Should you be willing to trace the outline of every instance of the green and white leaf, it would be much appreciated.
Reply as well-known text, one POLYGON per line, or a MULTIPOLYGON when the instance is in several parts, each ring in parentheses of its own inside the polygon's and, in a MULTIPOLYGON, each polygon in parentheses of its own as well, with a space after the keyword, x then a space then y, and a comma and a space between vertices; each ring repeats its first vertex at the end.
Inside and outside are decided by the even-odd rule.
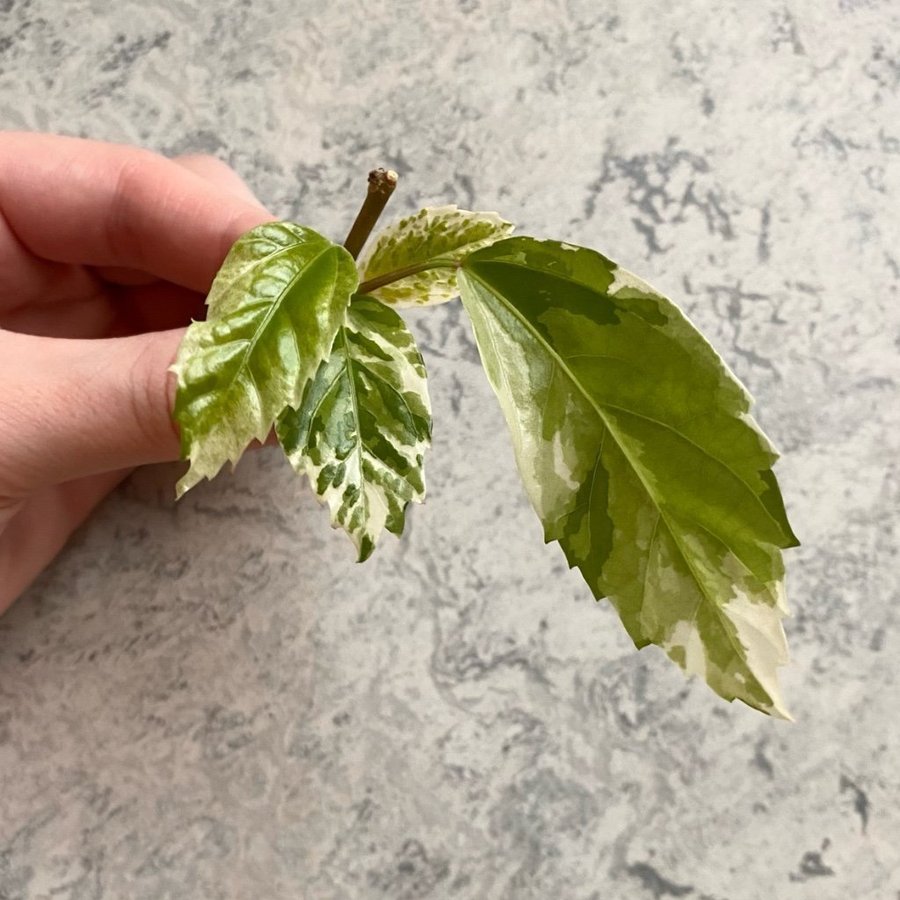
POLYGON ((235 463, 252 440, 265 441, 278 415, 287 407, 298 407, 308 382, 314 377, 322 360, 328 355, 350 299, 358 284, 355 264, 349 253, 314 231, 294 223, 276 222, 260 225, 241 237, 232 247, 216 277, 207 300, 207 319, 189 326, 172 369, 178 378, 174 417, 181 431, 182 456, 190 459, 190 468, 176 486, 179 497, 205 477, 212 478, 226 462, 235 463))
POLYGON ((395 311, 368 297, 355 297, 347 312, 346 322, 338 331, 330 357, 324 362, 307 390, 299 410, 288 410, 280 417, 275 431, 295 470, 306 474, 320 499, 329 505, 333 526, 344 528, 356 545, 361 562, 370 555, 383 529, 401 535, 408 502, 422 502, 425 492, 423 457, 431 435, 431 412, 423 360, 408 329, 395 311))
POLYGON ((776 667, 786 663, 781 549, 796 545, 771 466, 778 456, 749 414, 751 398, 710 345, 678 309, 648 285, 592 250, 523 237, 505 240, 467 257, 459 273, 461 296, 474 328, 481 357, 512 434, 517 464, 548 541, 559 541, 571 566, 578 567, 597 598, 609 597, 638 648, 653 642, 690 673, 700 674, 726 700, 738 699, 769 714, 786 716, 778 691, 776 667))
POLYGON ((380 232, 360 267, 362 282, 371 281, 392 272, 435 264, 436 268, 425 268, 384 286, 369 291, 370 295, 387 304, 402 308, 444 303, 458 296, 456 281, 456 264, 472 252, 510 235, 514 227, 493 212, 475 212, 459 209, 453 205, 424 209, 389 226, 380 232))

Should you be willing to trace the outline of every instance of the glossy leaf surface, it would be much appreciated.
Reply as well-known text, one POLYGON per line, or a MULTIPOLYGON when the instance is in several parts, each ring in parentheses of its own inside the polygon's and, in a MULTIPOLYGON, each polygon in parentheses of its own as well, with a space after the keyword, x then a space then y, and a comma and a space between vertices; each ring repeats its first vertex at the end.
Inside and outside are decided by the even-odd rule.
POLYGON ((207 299, 207 320, 191 324, 181 345, 174 368, 178 381, 174 418, 180 427, 183 456, 190 459, 190 468, 177 486, 179 496, 204 478, 212 478, 226 462, 235 463, 251 440, 265 441, 278 415, 287 407, 298 407, 307 385, 330 350, 357 282, 356 266, 349 253, 309 228, 277 221, 256 227, 236 241, 217 275, 207 299))
POLYGON ((406 506, 411 501, 422 502, 425 493, 423 456, 431 435, 431 415, 424 364, 413 338, 398 314, 372 298, 356 297, 349 307, 345 324, 339 330, 330 356, 307 389, 299 410, 286 410, 277 424, 277 436, 296 471, 307 474, 316 493, 330 508, 333 526, 344 528, 357 547, 360 561, 369 557, 383 528, 399 536, 403 529, 406 506))
POLYGON ((514 227, 492 212, 470 212, 451 205, 424 209, 389 226, 378 235, 369 254, 361 264, 362 281, 369 281, 391 272, 427 264, 436 260, 444 261, 447 265, 418 272, 371 291, 371 295, 383 302, 398 307, 433 305, 453 300, 457 295, 455 263, 463 259, 467 254, 509 235, 514 227))
POLYGON ((564 244, 521 237, 504 240, 469 256, 459 274, 461 297, 471 319, 486 373, 502 405, 527 493, 544 526, 545 539, 559 541, 571 566, 578 567, 597 598, 610 597, 636 646, 657 644, 688 672, 701 675, 724 699, 738 699, 769 714, 786 715, 778 693, 776 668, 788 659, 781 619, 784 614, 782 549, 796 544, 771 467, 777 454, 749 415, 750 396, 698 331, 670 301, 596 252, 564 244))

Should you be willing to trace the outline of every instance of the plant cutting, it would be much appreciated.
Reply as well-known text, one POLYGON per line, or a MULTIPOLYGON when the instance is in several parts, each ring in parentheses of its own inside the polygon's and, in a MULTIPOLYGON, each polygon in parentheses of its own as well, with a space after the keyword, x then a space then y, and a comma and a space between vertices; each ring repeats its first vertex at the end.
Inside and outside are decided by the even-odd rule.
POLYGON ((637 648, 656 643, 689 674, 699 675, 725 700, 737 699, 769 715, 788 717, 778 689, 777 668, 786 662, 782 550, 797 545, 772 468, 778 455, 750 415, 751 397, 713 348, 679 309, 651 286, 594 250, 559 241, 512 235, 513 226, 496 214, 436 206, 402 219, 379 233, 362 259, 357 260, 396 183, 394 172, 371 172, 367 198, 343 246, 302 225, 281 221, 256 227, 235 242, 210 289, 206 318, 188 328, 173 369, 178 381, 174 413, 189 469, 177 485, 178 496, 239 458, 252 440, 264 441, 273 429, 290 463, 331 511, 332 525, 345 529, 363 561, 371 554, 384 530, 401 535, 408 504, 425 499, 423 461, 432 430, 424 360, 397 309, 460 300, 472 324, 481 361, 508 424, 519 472, 548 542, 559 542, 570 567, 577 567, 596 599, 610 599, 637 648))

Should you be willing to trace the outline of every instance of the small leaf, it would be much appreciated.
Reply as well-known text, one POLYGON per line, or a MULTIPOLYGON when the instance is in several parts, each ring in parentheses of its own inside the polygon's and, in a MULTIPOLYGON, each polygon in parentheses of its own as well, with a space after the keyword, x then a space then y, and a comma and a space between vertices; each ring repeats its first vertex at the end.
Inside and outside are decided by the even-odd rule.
POLYGON ((273 222, 256 227, 236 241, 216 277, 207 300, 207 319, 189 326, 172 369, 179 376, 174 415, 181 432, 182 456, 190 459, 190 468, 176 486, 179 497, 205 477, 212 478, 226 462, 235 463, 252 440, 264 441, 282 410, 299 405, 304 389, 328 353, 358 280, 354 262, 345 250, 310 229, 287 222, 273 222))
POLYGON ((385 303, 399 307, 435 305, 454 299, 458 294, 455 265, 470 253, 509 235, 515 227, 492 212, 472 212, 451 205, 424 209, 395 223, 379 233, 371 251, 360 267, 362 281, 370 281, 386 274, 412 267, 425 266, 434 261, 443 261, 444 267, 424 269, 387 285, 370 291, 370 295, 385 303))
POLYGON ((348 310, 346 321, 337 334, 332 352, 308 387, 299 410, 287 410, 281 415, 275 431, 295 470, 307 475, 319 498, 329 505, 334 527, 342 526, 357 546, 360 562, 370 555, 383 528, 398 535, 403 531, 405 510, 410 501, 421 502, 425 494, 423 456, 430 439, 431 415, 424 364, 413 338, 397 313, 369 297, 355 297, 348 310))
POLYGON ((788 659, 781 619, 784 614, 782 548, 796 545, 771 467, 778 456, 749 415, 750 397, 703 337, 670 301, 599 253, 565 244, 522 237, 503 241, 469 256, 460 270, 461 297, 473 323, 480 355, 511 430, 518 467, 533 505, 544 525, 545 539, 560 541, 570 565, 578 566, 597 599, 609 596, 636 645, 657 644, 690 673, 700 674, 724 699, 738 699, 769 714, 785 715, 778 693, 776 668, 788 659))

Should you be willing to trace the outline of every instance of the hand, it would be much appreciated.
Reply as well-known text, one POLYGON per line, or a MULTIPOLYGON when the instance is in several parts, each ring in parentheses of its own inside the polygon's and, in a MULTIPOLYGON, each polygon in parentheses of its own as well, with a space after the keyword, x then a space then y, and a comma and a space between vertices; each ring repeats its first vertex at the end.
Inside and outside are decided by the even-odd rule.
POLYGON ((58 552, 95 505, 135 466, 179 458, 179 439, 170 415, 175 381, 168 371, 190 318, 203 318, 203 299, 230 246, 245 231, 272 218, 233 171, 212 157, 188 157, 172 160, 135 148, 51 135, 0 133, 0 612, 4 611, 58 552))

